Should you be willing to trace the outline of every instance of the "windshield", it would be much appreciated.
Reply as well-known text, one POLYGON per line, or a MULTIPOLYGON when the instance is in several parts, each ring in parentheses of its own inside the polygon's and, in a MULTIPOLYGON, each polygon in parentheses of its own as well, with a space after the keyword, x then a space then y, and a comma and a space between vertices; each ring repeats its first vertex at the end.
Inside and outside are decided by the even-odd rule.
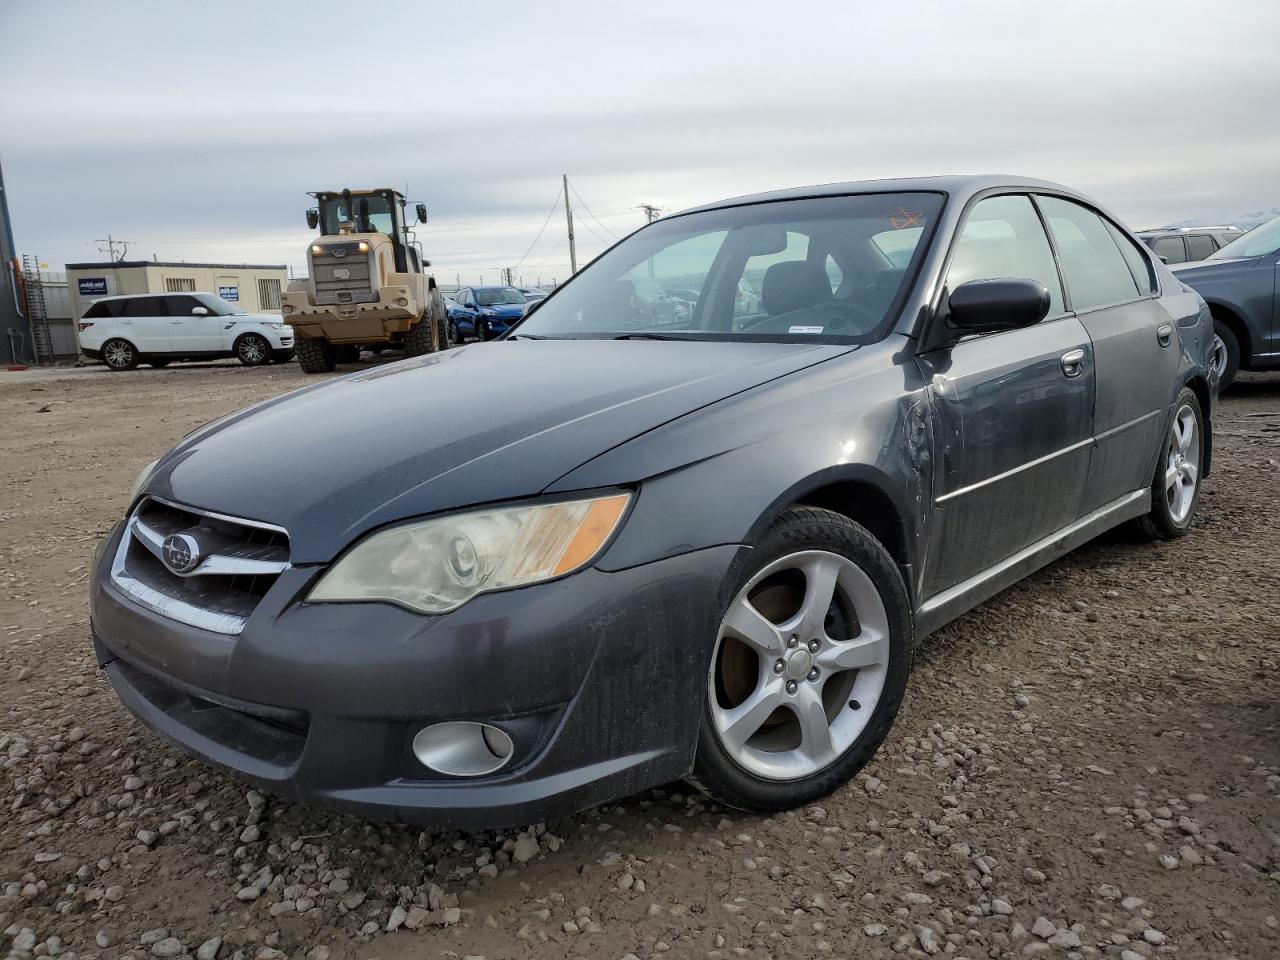
POLYGON ((482 306, 513 305, 524 304, 527 298, 518 289, 510 287, 492 287, 490 288, 478 288, 474 290, 477 303, 482 306))
POLYGON ((221 316, 246 315, 246 312, 230 302, 220 297, 210 293, 200 293, 196 295, 197 299, 209 309, 211 313, 221 316))
POLYGON ((394 214, 392 200, 383 196, 353 196, 349 203, 342 197, 329 198, 320 201, 322 235, 337 235, 341 233, 340 225, 344 222, 350 222, 349 232, 364 233, 378 232, 389 235, 394 233, 394 214))
POLYGON ((934 193, 897 193, 766 202, 678 216, 642 229, 597 259, 541 304, 516 328, 515 335, 574 338, 648 336, 676 339, 743 339, 790 340, 819 338, 866 344, 886 336, 913 267, 922 256, 944 198, 934 193))
POLYGON ((1250 258, 1272 254, 1280 251, 1280 216, 1257 227, 1227 244, 1205 259, 1216 260, 1238 258, 1250 258))

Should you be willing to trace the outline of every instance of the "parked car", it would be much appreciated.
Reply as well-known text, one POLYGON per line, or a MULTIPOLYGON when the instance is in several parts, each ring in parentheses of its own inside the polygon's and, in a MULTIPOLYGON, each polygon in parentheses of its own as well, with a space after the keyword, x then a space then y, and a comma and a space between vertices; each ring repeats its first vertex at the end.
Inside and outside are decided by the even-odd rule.
POLYGON ((520 292, 525 296, 527 302, 531 302, 545 298, 549 294, 539 288, 531 288, 519 287, 520 292))
POLYGON ((214 294, 201 292, 101 297, 88 308, 79 324, 80 351, 92 360, 99 360, 113 370, 132 370, 141 362, 160 368, 175 360, 194 360, 235 357, 248 366, 287 361, 293 356, 294 334, 278 315, 250 314, 214 294))
POLYGON ((125 704, 160 735, 272 792, 383 817, 466 828, 533 823, 685 776, 729 806, 765 812, 807 803, 843 785, 875 754, 898 713, 919 639, 1103 530, 1129 520, 1148 537, 1175 540, 1190 528, 1210 465, 1214 391, 1211 320, 1203 302, 1107 213, 1080 195, 1049 183, 996 176, 847 183, 726 201, 653 222, 620 242, 533 309, 499 346, 415 358, 270 400, 195 431, 140 475, 126 512, 101 545, 92 582, 91 626, 97 659, 125 704), (682 327, 637 325, 618 292, 649 265, 707 277, 695 313, 682 327), (777 256, 788 233, 802 239, 764 272, 759 318, 736 330, 737 275, 752 256, 777 256), (921 226, 905 271, 879 251, 877 234, 921 226), (877 281, 890 270, 897 279, 887 302, 877 281), (849 281, 833 292, 827 260, 849 281))
POLYGON ((1280 216, 1235 239, 1203 261, 1173 268, 1177 278, 1196 290, 1206 301, 1213 317, 1215 333, 1214 366, 1223 389, 1233 381, 1238 370, 1264 370, 1280 368, 1280 216))
POLYGON ((1228 243, 1243 235, 1244 231, 1234 226, 1204 226, 1141 231, 1135 235, 1168 265, 1203 260, 1228 243))
POLYGON ((454 296, 455 308, 449 309, 450 343, 461 343, 466 339, 489 340, 501 335, 522 315, 527 301, 524 294, 518 288, 506 286, 463 287, 454 296))

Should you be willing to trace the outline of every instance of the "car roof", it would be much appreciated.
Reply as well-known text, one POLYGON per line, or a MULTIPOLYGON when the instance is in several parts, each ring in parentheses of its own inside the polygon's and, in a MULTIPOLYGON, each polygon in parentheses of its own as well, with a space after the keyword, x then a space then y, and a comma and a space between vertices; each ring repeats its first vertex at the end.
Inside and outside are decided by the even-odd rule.
POLYGON ((185 296, 192 296, 201 295, 214 296, 209 291, 159 291, 161 292, 113 295, 92 298, 94 302, 115 301, 141 298, 146 297, 185 296))
POLYGON ((865 193, 934 192, 964 198, 989 189, 1007 187, 1048 190, 1087 199, 1077 192, 1051 181, 1008 175, 947 175, 909 178, 896 178, 850 181, 790 188, 736 197, 690 208, 673 216, 679 216, 690 213, 765 202, 836 196, 865 193))

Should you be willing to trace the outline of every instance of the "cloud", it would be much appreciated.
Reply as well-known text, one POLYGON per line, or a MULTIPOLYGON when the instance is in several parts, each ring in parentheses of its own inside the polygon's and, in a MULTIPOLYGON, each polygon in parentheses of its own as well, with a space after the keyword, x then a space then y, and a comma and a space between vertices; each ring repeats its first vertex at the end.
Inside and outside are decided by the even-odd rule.
MULTIPOLYGON (((416 3, 278 3, 225 3, 209 7, 146 2, 46 4, 17 0, 0 12, 0 84, 13 94, 0 103, 1 149, 19 248, 56 261, 91 259, 106 232, 137 241, 133 253, 173 258, 304 263, 306 190, 404 184, 431 208, 433 222, 419 234, 439 270, 469 276, 515 262, 530 245, 566 172, 598 221, 580 209, 579 241, 587 255, 642 223, 641 201, 676 209, 726 196, 803 183, 948 172, 1009 172, 1056 179, 1086 191, 1137 226, 1196 218, 1218 219, 1280 203, 1274 172, 1280 164, 1280 58, 1274 57, 1280 6, 1262 0, 1183 8, 1158 2, 1029 4, 916 2, 874 5, 828 2, 650 3, 639 9, 597 3, 489 4, 459 9, 416 3), (1229 64, 1204 56, 1214 49, 1230 50, 1229 64)), ((554 219, 527 261, 558 270, 567 262, 563 225, 554 219)))

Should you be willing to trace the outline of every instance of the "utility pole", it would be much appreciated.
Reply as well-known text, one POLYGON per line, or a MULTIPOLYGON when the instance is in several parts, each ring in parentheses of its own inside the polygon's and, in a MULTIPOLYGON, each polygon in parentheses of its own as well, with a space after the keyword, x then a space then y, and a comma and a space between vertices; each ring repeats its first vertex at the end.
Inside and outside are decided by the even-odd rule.
POLYGON ((662 208, 652 204, 641 204, 636 207, 645 213, 647 219, 647 223, 652 223, 660 215, 662 208))
POLYGON ((108 253, 110 261, 114 263, 122 261, 127 253, 128 242, 124 241, 117 241, 109 234, 107 238, 94 241, 100 244, 107 244, 107 248, 99 247, 100 251, 108 253), (116 250, 116 245, 120 245, 120 252, 117 257, 116 250))
POLYGON ((564 174, 562 183, 565 202, 566 217, 567 221, 571 274, 576 274, 577 269, 573 217, 570 202, 567 174, 564 174))

